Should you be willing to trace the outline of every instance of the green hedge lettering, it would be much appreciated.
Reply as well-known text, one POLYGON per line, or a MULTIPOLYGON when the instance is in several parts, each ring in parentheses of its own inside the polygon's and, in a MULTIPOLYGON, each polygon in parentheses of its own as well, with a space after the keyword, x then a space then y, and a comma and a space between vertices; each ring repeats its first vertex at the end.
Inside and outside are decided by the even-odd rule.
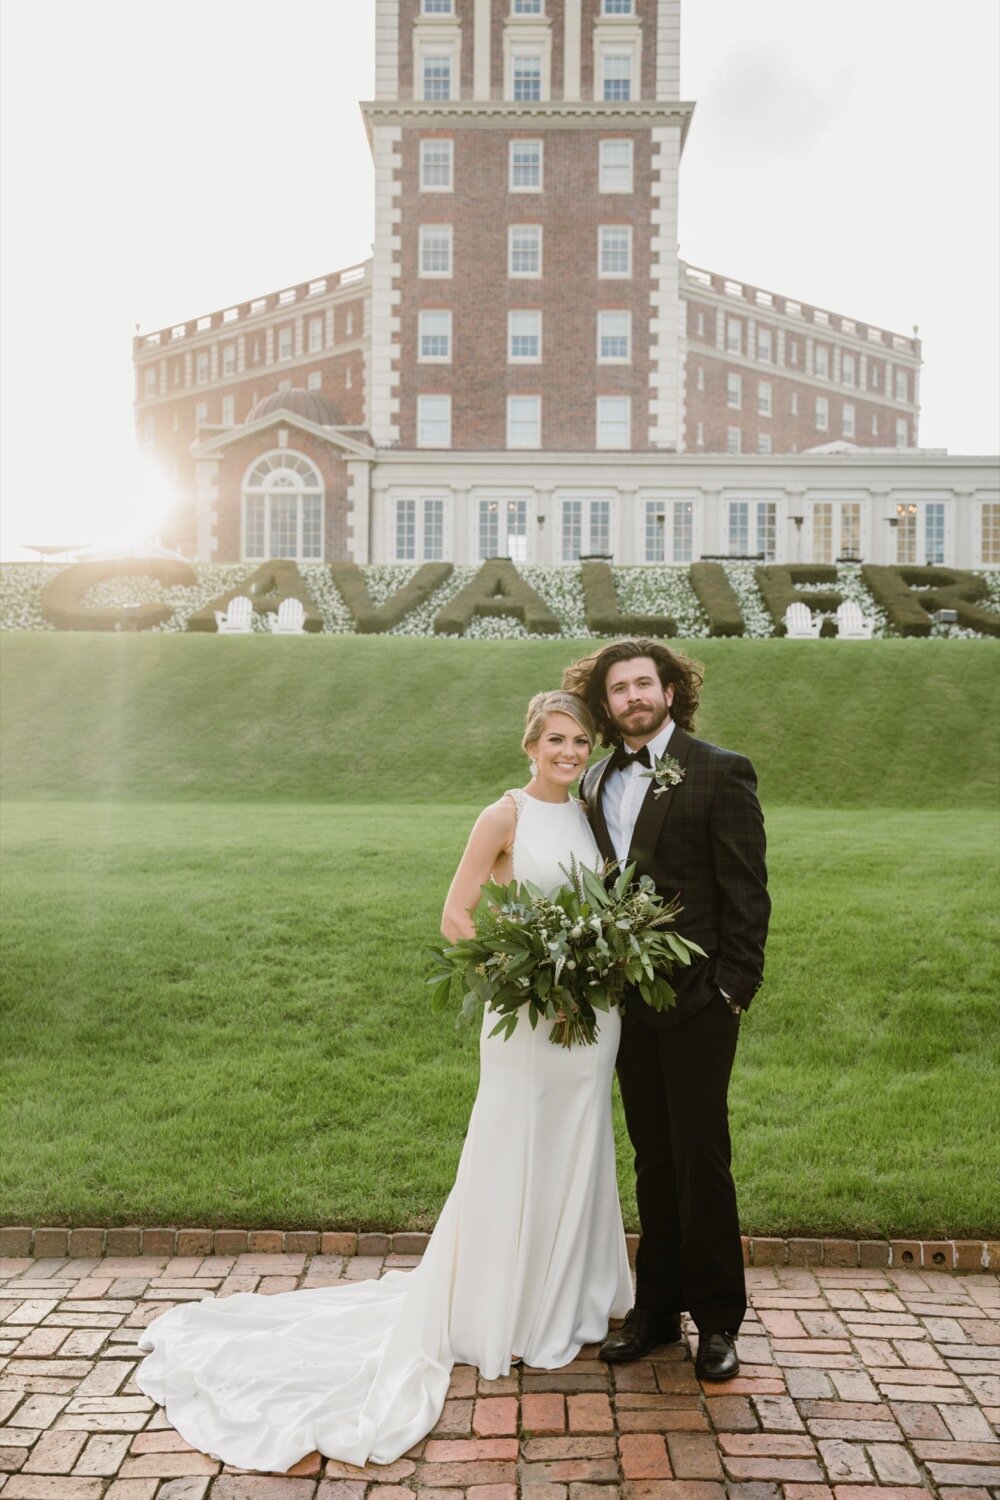
POLYGON ((334 563, 329 565, 330 575, 351 615, 358 633, 383 633, 398 625, 412 611, 424 603, 447 579, 453 571, 453 563, 424 563, 406 585, 399 589, 380 606, 375 606, 372 601, 360 567, 353 563, 334 563))
POLYGON ((140 603, 137 615, 126 615, 124 606, 95 606, 82 603, 86 593, 99 582, 134 577, 152 578, 167 587, 196 584, 196 575, 188 564, 170 559, 116 559, 78 563, 60 572, 44 591, 41 605, 43 616, 59 630, 115 631, 128 623, 141 630, 167 622, 175 612, 172 604, 140 603))
POLYGON ((745 624, 738 599, 728 580, 724 567, 719 562, 699 562, 691 565, 689 575, 692 588, 708 619, 710 635, 721 637, 742 636, 745 631, 745 624))
MULTIPOLYGON (((837 582, 837 568, 832 565, 812 564, 763 565, 755 568, 755 577, 765 604, 771 616, 779 636, 787 634, 784 619, 787 608, 794 603, 803 603, 812 611, 835 612, 845 597, 839 590, 801 592, 795 585, 811 583, 820 584, 837 582)), ((831 637, 837 634, 836 621, 824 619, 820 635, 831 637)))
POLYGON ((510 560, 492 559, 485 562, 472 580, 463 588, 439 611, 434 620, 434 633, 460 635, 465 633, 473 616, 491 616, 513 617, 522 621, 527 631, 537 634, 557 634, 561 628, 559 621, 539 594, 526 583, 510 560))
POLYGON ((975 601, 989 596, 989 590, 985 581, 971 572, 932 566, 886 566, 867 565, 862 568, 863 581, 878 602, 886 610, 891 627, 902 635, 929 636, 932 622, 930 616, 938 610, 951 609, 957 612, 959 626, 1000 636, 1000 618, 993 612, 976 607, 975 601))
POLYGON ((605 561, 582 561, 581 576, 586 621, 589 629, 600 635, 662 637, 676 635, 676 623, 672 617, 624 613, 619 610, 612 569, 605 561))

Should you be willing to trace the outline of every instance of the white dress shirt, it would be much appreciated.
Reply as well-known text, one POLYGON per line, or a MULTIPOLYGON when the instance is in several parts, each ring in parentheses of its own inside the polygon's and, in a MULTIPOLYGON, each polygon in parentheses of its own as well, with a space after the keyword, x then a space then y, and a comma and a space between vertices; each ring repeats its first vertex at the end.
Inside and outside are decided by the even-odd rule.
MULTIPOLYGON (((627 857, 640 807, 651 783, 647 774, 649 767, 633 764, 621 770, 612 769, 604 777, 601 790, 605 820, 617 858, 624 863, 627 857)), ((674 728, 672 718, 648 744, 651 763, 664 754, 674 728)))

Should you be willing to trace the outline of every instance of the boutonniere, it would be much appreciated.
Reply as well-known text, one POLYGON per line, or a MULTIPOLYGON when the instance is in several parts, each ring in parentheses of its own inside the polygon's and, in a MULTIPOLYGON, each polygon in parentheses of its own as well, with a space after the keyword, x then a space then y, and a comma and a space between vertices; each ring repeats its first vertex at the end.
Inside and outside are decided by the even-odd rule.
POLYGON ((656 799, 665 792, 677 786, 683 781, 685 773, 683 768, 675 757, 666 752, 663 756, 654 757, 653 769, 642 773, 643 779, 652 779, 656 781, 657 785, 653 794, 656 799))

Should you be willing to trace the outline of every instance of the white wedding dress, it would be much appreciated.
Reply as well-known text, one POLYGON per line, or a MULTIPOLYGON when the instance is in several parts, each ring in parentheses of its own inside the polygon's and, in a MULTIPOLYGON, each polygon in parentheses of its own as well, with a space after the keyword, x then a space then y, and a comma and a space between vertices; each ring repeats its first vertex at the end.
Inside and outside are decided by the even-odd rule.
MULTIPOLYGON (((610 1317, 624 1316, 634 1300, 617 1191, 611 1109, 611 1090, 621 1016, 600 1014, 598 1043, 566 1049, 549 1042, 549 1026, 520 1020, 510 1040, 488 1037, 497 1017, 486 1013, 480 1040, 480 1083, 454 1183, 418 1269, 388 1272, 380 1280, 270 1295, 244 1293, 177 1305, 142 1331, 138 1349, 150 1352, 134 1376, 142 1391, 165 1408, 169 1421, 192 1446, 239 1468, 283 1472, 312 1450, 355 1465, 392 1462, 432 1430, 441 1412, 454 1362, 469 1363, 489 1379, 507 1374, 514 1356, 535 1367, 558 1368, 571 1361, 583 1345, 604 1339, 610 1317)), ((601 860, 585 816, 576 801, 548 804, 518 791, 513 861, 515 877, 549 891, 564 882, 571 855, 595 869, 601 860)))

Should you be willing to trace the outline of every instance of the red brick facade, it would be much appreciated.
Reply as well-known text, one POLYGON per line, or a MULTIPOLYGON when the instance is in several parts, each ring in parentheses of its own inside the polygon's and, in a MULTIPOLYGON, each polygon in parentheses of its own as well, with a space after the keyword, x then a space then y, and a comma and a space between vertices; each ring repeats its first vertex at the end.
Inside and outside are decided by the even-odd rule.
MULTIPOLYGON (((279 448, 279 433, 282 429, 276 425, 235 442, 222 451, 217 480, 218 488, 215 559, 220 560, 237 560, 243 555, 241 544, 242 518, 242 485, 247 472, 263 455, 279 448)), ((304 455, 321 472, 324 488, 324 561, 347 560, 347 477, 341 450, 291 424, 287 428, 287 452, 304 455)))

